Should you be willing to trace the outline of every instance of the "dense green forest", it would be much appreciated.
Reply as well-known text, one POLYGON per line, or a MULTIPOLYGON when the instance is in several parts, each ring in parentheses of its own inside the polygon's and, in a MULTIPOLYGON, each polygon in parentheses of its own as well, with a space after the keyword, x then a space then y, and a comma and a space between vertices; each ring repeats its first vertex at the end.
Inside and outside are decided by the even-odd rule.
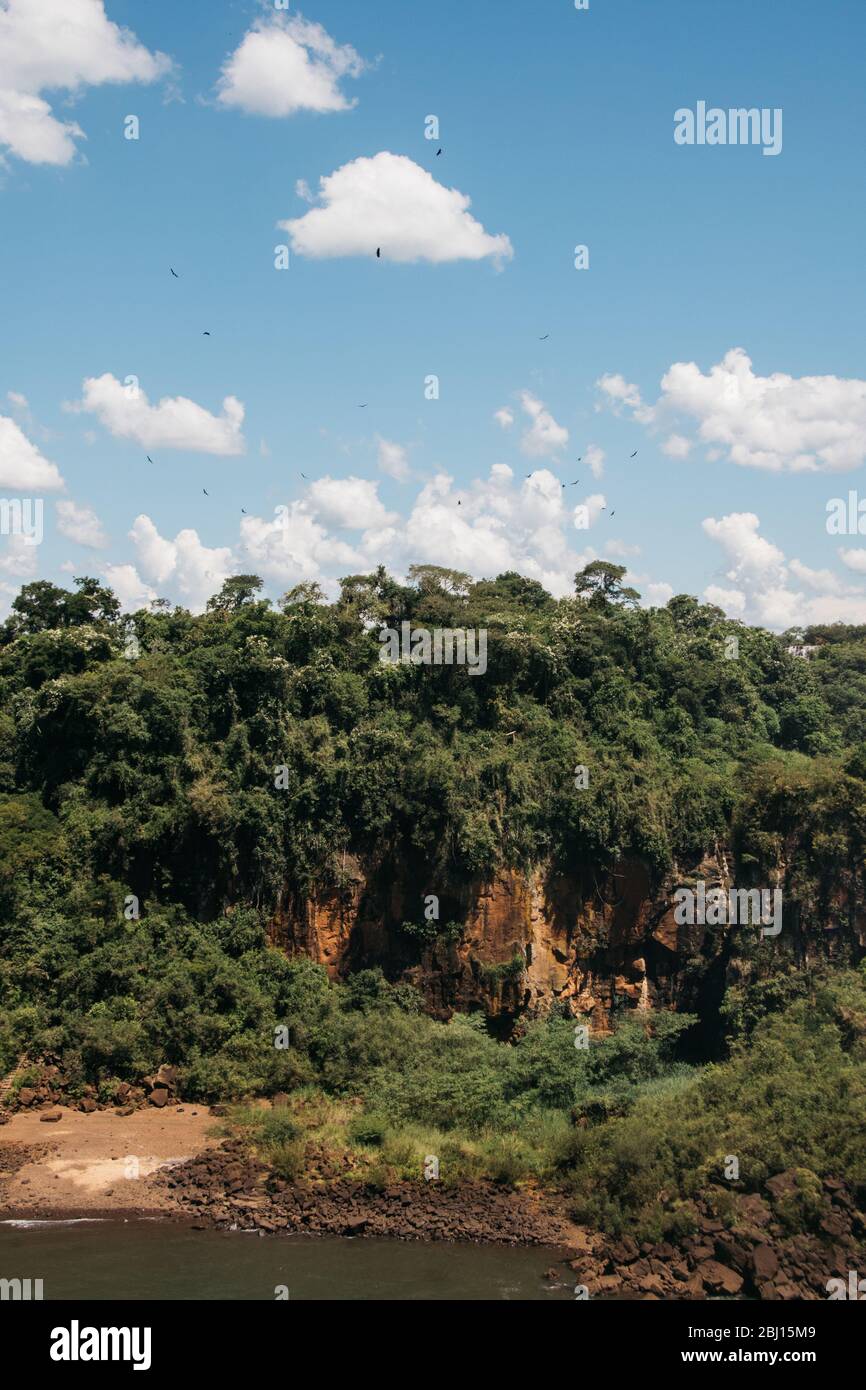
MULTIPOLYGON (((164 1061, 177 1066, 186 1097, 216 1100, 290 1090, 375 1164, 410 1170, 423 1150, 452 1156, 451 1170, 573 1183, 580 1213, 615 1226, 638 1215, 648 1231, 669 1230, 733 1142, 750 1157, 753 1182, 783 1166, 844 1175, 866 1191, 866 982, 854 936, 828 961, 821 935, 831 910, 851 924, 862 888, 866 829, 866 629, 837 625, 774 637, 683 595, 652 611, 642 607, 618 567, 596 561, 576 577, 574 597, 555 601, 539 584, 511 572, 489 582, 430 566, 413 568, 404 586, 381 571, 347 578, 333 603, 308 583, 271 605, 255 575, 230 578, 199 616, 161 601, 129 617, 97 580, 77 579, 72 593, 44 581, 24 586, 0 632, 0 1073, 21 1058, 59 1057, 72 1090, 92 1084, 107 1099, 119 1080, 135 1082, 164 1061), (816 949, 779 954, 775 971, 727 989, 718 1011, 719 1050, 703 1059, 682 1046, 694 1020, 681 1014, 627 1015, 610 1035, 577 1054, 566 1010, 520 1024, 508 1043, 495 1041, 480 1015, 435 1022, 411 985, 369 969, 336 984, 313 962, 285 957, 267 931, 285 898, 337 880, 346 852, 372 863, 423 863, 427 878, 480 879, 503 866, 596 864, 600 872, 632 854, 658 879, 722 840, 750 874, 785 863, 788 889, 802 906, 816 949), (384 665, 378 632, 407 620, 417 627, 487 630, 489 667, 482 679, 460 666, 384 665), (575 794, 575 767, 590 769, 589 788, 575 794), (276 1027, 289 1027, 290 1048, 273 1048, 276 1027), (812 660, 788 651, 806 644, 812 660)), ((293 1131, 279 1136, 280 1159, 291 1169, 297 1142, 293 1131)))

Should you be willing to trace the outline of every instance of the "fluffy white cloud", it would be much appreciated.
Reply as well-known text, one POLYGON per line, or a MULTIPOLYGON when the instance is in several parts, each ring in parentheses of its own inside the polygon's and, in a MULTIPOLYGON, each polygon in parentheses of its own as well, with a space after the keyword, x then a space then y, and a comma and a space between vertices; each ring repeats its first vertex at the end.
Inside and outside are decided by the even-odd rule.
POLYGON ((606 543, 604 548, 607 555, 614 559, 626 559, 633 558, 641 554, 641 548, 618 540, 611 540, 606 543))
POLYGON ((629 382, 620 374, 605 374, 595 383, 604 396, 603 404, 596 407, 600 410, 605 404, 616 414, 621 414, 624 409, 629 409, 640 423, 650 424, 654 417, 654 410, 643 403, 639 388, 634 384, 629 382))
POLYGON ((528 391, 523 391, 520 398, 523 411, 533 421, 521 438, 521 450, 530 457, 542 457, 554 455, 563 449, 568 443, 569 435, 567 428, 559 425, 543 403, 528 391))
POLYGON ((44 458, 40 452, 29 440, 16 422, 9 417, 0 415, 0 487, 37 492, 63 490, 64 482, 56 466, 44 458))
POLYGON ((589 466, 594 478, 598 479, 602 477, 604 472, 605 454, 602 449, 594 445, 589 445, 583 459, 589 466))
POLYGON ((151 54, 130 31, 113 24, 106 15, 104 0, 4 0, 0 8, 0 146, 6 146, 15 156, 34 164, 66 165, 76 156, 76 140, 84 137, 77 123, 56 119, 48 102, 39 94, 44 90, 65 90, 75 95, 87 86, 109 83, 152 82, 171 69, 170 60, 162 53, 151 54))
POLYGON ((866 573, 866 550, 858 548, 856 549, 844 549, 839 552, 845 566, 858 573, 866 573))
POLYGON ((588 518, 590 526, 595 525, 606 508, 606 498, 604 494, 592 494, 576 505, 573 513, 575 528, 580 529, 586 529, 584 520, 588 518))
POLYGON ((796 559, 788 561, 781 550, 759 534, 760 519, 753 513, 733 513, 719 520, 708 518, 702 523, 705 534, 721 546, 727 563, 724 585, 711 584, 704 592, 705 599, 733 615, 774 630, 810 623, 837 621, 861 623, 866 621, 866 590, 843 583, 828 570, 815 570, 796 559))
POLYGON ((310 506, 315 515, 325 522, 344 529, 359 530, 389 526, 398 520, 397 514, 387 512, 378 496, 378 483, 355 477, 335 479, 328 476, 313 482, 309 489, 310 506))
MULTIPOLYGON (((21 583, 31 580, 38 572, 37 546, 28 542, 25 536, 13 534, 4 538, 4 543, 0 558, 0 571, 12 577, 21 583)), ((5 590, 7 585, 1 586, 5 590)))
MULTIPOLYGON (((653 425, 672 418, 695 421, 698 441, 707 447, 709 458, 726 457, 738 465, 778 472, 828 472, 852 470, 866 463, 866 381, 828 376, 793 377, 783 372, 764 377, 754 373, 752 361, 742 348, 733 348, 705 375, 694 362, 675 362, 661 379, 662 394, 654 407, 644 407, 638 389, 619 376, 602 377, 598 384, 613 410, 629 409, 639 423, 653 425)), ((680 433, 671 434, 662 449, 674 458, 686 458, 692 441, 680 433)))
POLYGON ((491 258, 499 265, 514 254, 507 235, 491 236, 469 212, 470 198, 455 189, 448 189, 436 181, 431 174, 408 158, 383 151, 371 158, 361 157, 320 178, 319 204, 299 218, 277 224, 289 234, 295 253, 314 258, 350 256, 374 256, 380 247, 383 259, 398 262, 427 261, 433 263, 491 258))
POLYGON ((691 441, 684 436, 674 433, 662 444, 662 452, 669 457, 676 459, 683 459, 687 458, 691 451, 692 445, 691 441))
POLYGON ((89 507, 77 505, 73 500, 62 500, 57 503, 58 529, 61 534, 83 546, 97 549, 107 546, 107 539, 97 514, 89 507))
POLYGON ((299 15, 275 17, 257 21, 224 65, 218 85, 218 101, 225 107, 239 108, 247 113, 271 117, 284 117, 306 110, 322 113, 345 111, 356 103, 344 95, 339 84, 344 77, 358 77, 366 65, 352 46, 337 44, 320 24, 309 22, 299 15))
POLYGON ((708 603, 721 608, 730 615, 738 616, 744 613, 746 606, 746 595, 741 591, 734 589, 726 589, 716 585, 708 585, 704 591, 704 597, 708 603))
POLYGON ((16 391, 11 390, 7 392, 7 399, 14 408, 25 411, 29 410, 29 404, 26 396, 16 391))
POLYGON ((377 436, 378 465, 381 471, 399 482, 406 482, 411 474, 408 462, 407 450, 399 444, 377 436))
POLYGON ((224 398, 222 415, 216 416, 186 397, 165 397, 156 405, 151 405, 146 394, 137 386, 128 387, 106 372, 102 377, 86 379, 83 384, 83 400, 68 409, 94 413, 113 436, 134 440, 146 449, 177 449, 226 456, 243 454, 246 447, 242 432, 244 405, 232 395, 224 398))
POLYGON ((240 563, 244 570, 251 570, 276 585, 287 588, 304 580, 318 580, 328 592, 334 591, 336 574, 364 569, 368 562, 365 554, 341 541, 331 537, 324 526, 312 516, 307 501, 297 501, 277 509, 274 519, 251 517, 243 518, 240 530, 240 563))
POLYGON ((130 563, 108 564, 102 569, 102 575, 120 602, 124 612, 134 612, 149 605, 151 601, 158 596, 154 590, 142 580, 135 567, 130 563))
POLYGON ((195 529, 183 529, 172 541, 162 537, 149 517, 141 515, 136 518, 129 535, 136 548, 139 564, 148 578, 160 586, 170 582, 184 604, 197 611, 203 608, 207 600, 220 589, 223 583, 236 569, 235 560, 230 547, 209 548, 203 545, 195 529))
POLYGON ((509 407, 504 407, 494 412, 494 418, 503 430, 507 430, 513 427, 515 418, 514 413, 509 407))

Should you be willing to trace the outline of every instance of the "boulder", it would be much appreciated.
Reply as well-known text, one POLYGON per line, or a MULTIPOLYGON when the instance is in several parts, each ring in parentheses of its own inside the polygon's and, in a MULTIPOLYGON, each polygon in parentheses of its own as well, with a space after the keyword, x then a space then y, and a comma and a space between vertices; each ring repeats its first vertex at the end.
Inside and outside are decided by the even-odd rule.
POLYGON ((775 1277, 779 1269, 779 1260, 774 1249, 767 1245, 762 1245, 755 1248, 751 1255, 750 1262, 756 1282, 761 1283, 771 1280, 775 1277))
POLYGON ((705 1287, 711 1292, 718 1295, 733 1296, 737 1295, 743 1287, 743 1278, 735 1271, 726 1267, 715 1260, 706 1260, 699 1265, 698 1272, 705 1287))

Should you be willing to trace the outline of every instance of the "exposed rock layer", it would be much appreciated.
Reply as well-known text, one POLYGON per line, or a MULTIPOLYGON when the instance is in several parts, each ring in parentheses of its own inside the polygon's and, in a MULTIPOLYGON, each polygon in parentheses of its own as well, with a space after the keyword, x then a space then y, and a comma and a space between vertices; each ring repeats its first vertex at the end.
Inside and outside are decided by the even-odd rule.
POLYGON ((567 877, 538 868, 528 874, 503 869, 486 883, 431 885, 415 867, 366 867, 348 856, 342 863, 339 882, 321 887, 305 901, 289 898, 271 926, 273 940, 291 954, 304 954, 326 967, 332 978, 345 977, 358 969, 380 966, 391 980, 405 979, 421 987, 431 1013, 445 1018, 455 1011, 485 1010, 506 1033, 517 1017, 545 1015, 559 1001, 603 1032, 617 1010, 660 1008, 706 1012, 707 1004, 719 1000, 726 985, 751 974, 770 974, 789 963, 803 965, 828 956, 840 963, 859 960, 866 950, 866 903, 859 878, 851 873, 830 886, 817 886, 809 898, 787 891, 784 864, 759 886, 783 892, 783 928, 778 938, 764 938, 760 926, 683 925, 676 921, 674 894, 679 887, 755 887, 736 874, 727 851, 717 851, 655 883, 646 863, 631 857, 605 875, 584 864, 567 877), (438 923, 425 923, 425 903, 434 892, 438 897, 438 923))

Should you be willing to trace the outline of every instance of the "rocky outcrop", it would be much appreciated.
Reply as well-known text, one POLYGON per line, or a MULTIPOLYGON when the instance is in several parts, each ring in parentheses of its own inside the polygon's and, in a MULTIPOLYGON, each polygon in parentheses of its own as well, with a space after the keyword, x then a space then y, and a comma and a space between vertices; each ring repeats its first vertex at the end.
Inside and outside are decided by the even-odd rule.
POLYGON ((176 1203, 200 1225, 226 1229, 257 1230, 265 1234, 290 1233, 390 1239, 557 1246, 566 1245, 571 1229, 563 1210, 563 1204, 504 1189, 487 1182, 472 1182, 451 1188, 435 1183, 405 1183, 381 1189, 348 1177, 334 1176, 326 1185, 307 1181, 292 1184, 272 1175, 264 1164, 249 1155, 242 1141, 232 1140, 192 1161, 156 1175, 151 1181, 170 1190, 176 1203))
POLYGON ((843 960, 859 960, 866 950, 866 904, 862 882, 853 875, 804 901, 802 892, 787 894, 784 862, 760 886, 783 890, 783 931, 776 940, 762 939, 760 929, 680 923, 676 919, 674 895, 678 888, 752 886, 741 872, 737 874, 724 847, 718 847, 703 860, 680 866, 657 882, 642 859, 626 858, 607 874, 582 864, 567 876, 539 867, 527 874, 505 868, 485 882, 429 884, 420 865, 366 865, 346 855, 332 885, 322 885, 306 899, 288 898, 272 924, 272 939, 290 954, 304 954, 326 967, 332 978, 342 978, 361 968, 381 967, 389 978, 417 984, 434 1016, 483 1009, 506 1036, 519 1016, 543 1016, 559 1003, 603 1033, 618 1010, 681 1009, 707 1014, 708 993, 719 999, 726 985, 757 969, 778 970, 786 956, 798 965, 827 954, 843 960), (431 894, 437 894, 438 920, 428 923, 424 916, 431 894), (759 954, 742 947, 761 942, 759 954))

